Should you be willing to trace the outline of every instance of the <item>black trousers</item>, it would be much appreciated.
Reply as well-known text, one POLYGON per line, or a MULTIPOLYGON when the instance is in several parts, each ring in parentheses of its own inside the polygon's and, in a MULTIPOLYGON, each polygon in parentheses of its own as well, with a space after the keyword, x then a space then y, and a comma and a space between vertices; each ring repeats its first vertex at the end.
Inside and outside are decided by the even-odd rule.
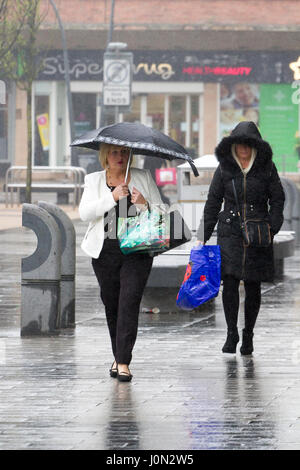
POLYGON ((138 328, 138 320, 140 308, 140 304, 145 286, 151 270, 153 258, 146 254, 133 254, 123 255, 119 247, 117 240, 106 239, 98 259, 92 259, 92 265, 100 287, 101 294, 101 298, 105 307, 106 317, 111 340, 113 354, 117 363, 124 364, 130 364, 132 357, 132 351, 136 340, 138 328))
MULTIPOLYGON (((239 306, 239 290, 240 280, 228 275, 223 278, 223 291, 222 296, 224 312, 228 330, 234 330, 237 326, 239 306)), ((248 332, 252 332, 259 312, 261 301, 261 282, 244 281, 245 295, 245 308, 244 312, 245 318, 245 330, 248 332)))

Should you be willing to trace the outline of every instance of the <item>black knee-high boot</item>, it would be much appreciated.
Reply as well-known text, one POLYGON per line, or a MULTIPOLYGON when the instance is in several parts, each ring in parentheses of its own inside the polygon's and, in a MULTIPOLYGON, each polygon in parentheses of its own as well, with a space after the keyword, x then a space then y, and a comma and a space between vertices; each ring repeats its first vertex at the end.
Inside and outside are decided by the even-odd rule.
POLYGON ((242 341, 242 345, 241 346, 240 351, 242 355, 251 355, 254 350, 253 343, 253 339, 254 333, 252 332, 248 332, 247 330, 243 329, 242 341))
POLYGON ((243 336, 242 345, 240 351, 242 355, 250 355, 254 351, 253 342, 253 331, 259 311, 261 302, 261 282, 253 282, 245 281, 245 327, 243 330, 243 336))
POLYGON ((227 338, 225 343, 222 349, 223 353, 230 353, 234 354, 236 351, 236 346, 239 341, 239 337, 237 327, 238 314, 239 306, 239 287, 240 281, 232 276, 225 276, 223 282, 223 291, 222 295, 223 305, 227 327, 227 338))

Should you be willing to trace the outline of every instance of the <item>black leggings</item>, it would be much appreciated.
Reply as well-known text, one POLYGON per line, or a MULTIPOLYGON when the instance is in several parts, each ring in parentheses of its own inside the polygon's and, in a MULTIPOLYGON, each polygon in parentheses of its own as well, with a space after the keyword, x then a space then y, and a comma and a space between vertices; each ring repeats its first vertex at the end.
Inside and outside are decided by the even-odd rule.
POLYGON ((145 254, 139 254, 123 255, 119 248, 118 241, 106 239, 100 255, 98 259, 92 259, 92 265, 100 287, 101 293, 101 298, 105 307, 106 317, 111 340, 113 354, 117 363, 124 364, 130 364, 132 357, 132 351, 137 337, 138 321, 141 300, 152 266, 153 258, 145 254))
MULTIPOLYGON (((224 312, 228 330, 233 330, 237 328, 239 305, 239 289, 240 281, 232 276, 228 275, 223 278, 223 291, 222 296, 224 312)), ((259 312, 261 301, 261 282, 244 281, 245 295, 245 308, 244 312, 245 316, 245 330, 248 332, 252 332, 259 312)))

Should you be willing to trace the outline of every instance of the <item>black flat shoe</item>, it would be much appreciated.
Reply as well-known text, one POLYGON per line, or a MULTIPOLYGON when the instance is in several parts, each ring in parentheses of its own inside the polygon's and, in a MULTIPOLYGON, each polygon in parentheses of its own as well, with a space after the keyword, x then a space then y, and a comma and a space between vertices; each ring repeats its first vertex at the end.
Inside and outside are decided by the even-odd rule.
POLYGON ((110 376, 113 378, 117 378, 118 373, 117 364, 116 364, 115 368, 114 366, 113 368, 114 362, 109 370, 110 374, 110 376))
POLYGON ((131 381, 133 376, 132 375, 131 373, 123 372, 121 372, 117 371, 117 379, 121 382, 129 382, 131 381))

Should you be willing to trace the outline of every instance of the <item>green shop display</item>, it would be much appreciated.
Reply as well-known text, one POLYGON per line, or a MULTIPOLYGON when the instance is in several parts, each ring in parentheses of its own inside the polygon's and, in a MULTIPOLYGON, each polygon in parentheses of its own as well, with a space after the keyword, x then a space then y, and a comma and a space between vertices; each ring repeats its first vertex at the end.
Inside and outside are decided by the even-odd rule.
POLYGON ((261 84, 260 89, 259 120, 259 128, 263 138, 271 144, 274 156, 274 161, 279 171, 290 172, 298 172, 297 166, 299 159, 296 146, 297 142, 296 136, 299 127, 298 104, 292 103, 292 95, 295 90, 288 84, 261 84))

